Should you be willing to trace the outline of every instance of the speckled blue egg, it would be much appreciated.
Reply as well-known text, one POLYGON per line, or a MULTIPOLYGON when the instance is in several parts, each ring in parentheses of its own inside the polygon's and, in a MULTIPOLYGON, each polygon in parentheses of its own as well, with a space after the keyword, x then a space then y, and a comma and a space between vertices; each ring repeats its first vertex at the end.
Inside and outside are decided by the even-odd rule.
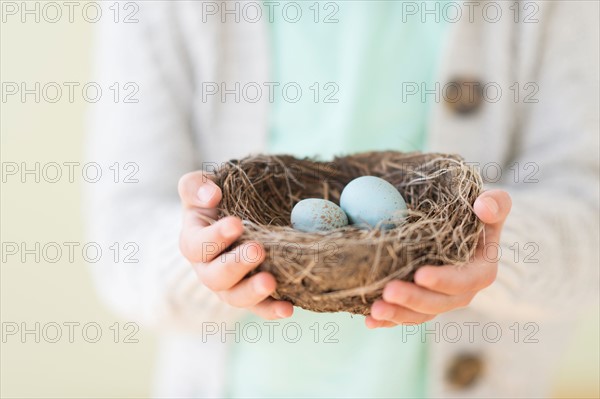
POLYGON ((322 199, 304 199, 297 203, 292 210, 291 215, 291 221, 292 227, 298 230, 306 232, 310 232, 327 231, 343 227, 348 224, 348 220, 347 216, 339 206, 330 201, 322 199))
POLYGON ((381 223, 380 227, 387 229, 393 228, 405 218, 407 213, 407 208, 405 200, 396 188, 391 184, 385 180, 374 176, 363 176, 350 181, 343 190, 340 199, 340 205, 343 211, 347 214, 349 221, 353 224, 374 227, 381 223))

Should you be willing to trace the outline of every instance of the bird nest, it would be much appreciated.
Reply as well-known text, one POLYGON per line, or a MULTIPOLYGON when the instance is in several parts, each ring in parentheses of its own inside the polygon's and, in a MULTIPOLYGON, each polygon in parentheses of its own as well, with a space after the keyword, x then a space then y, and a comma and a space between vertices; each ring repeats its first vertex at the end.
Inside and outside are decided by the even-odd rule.
POLYGON ((346 312, 365 315, 370 313, 370 305, 381 296, 385 284, 394 279, 411 281, 416 270, 423 265, 461 264, 467 262, 474 253, 483 226, 473 211, 473 203, 482 190, 481 176, 458 155, 431 153, 369 152, 335 159, 330 162, 320 162, 308 158, 300 159, 287 155, 260 155, 227 162, 214 174, 215 182, 222 188, 223 196, 218 216, 235 215, 244 221, 245 231, 235 245, 251 241, 261 243, 266 251, 266 259, 253 273, 264 271, 272 273, 278 282, 273 297, 315 312, 346 312), (328 232, 307 233, 292 229, 289 216, 295 204, 304 198, 323 198, 339 204, 340 192, 352 179, 366 175, 379 176, 394 185, 406 200, 408 211, 405 221, 390 230, 360 228, 352 225, 328 232))

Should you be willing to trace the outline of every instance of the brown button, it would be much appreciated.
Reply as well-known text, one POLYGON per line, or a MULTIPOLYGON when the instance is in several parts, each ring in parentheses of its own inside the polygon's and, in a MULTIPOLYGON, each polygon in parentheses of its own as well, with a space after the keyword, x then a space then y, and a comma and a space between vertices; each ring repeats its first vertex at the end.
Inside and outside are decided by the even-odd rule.
POLYGON ((451 110, 460 115, 468 115, 479 109, 483 102, 483 84, 475 79, 455 79, 444 85, 443 95, 445 103, 451 110))
POLYGON ((447 382, 457 388, 466 388, 475 384, 482 374, 484 366, 483 362, 479 356, 472 354, 461 354, 456 356, 450 364, 447 370, 446 377, 447 382))

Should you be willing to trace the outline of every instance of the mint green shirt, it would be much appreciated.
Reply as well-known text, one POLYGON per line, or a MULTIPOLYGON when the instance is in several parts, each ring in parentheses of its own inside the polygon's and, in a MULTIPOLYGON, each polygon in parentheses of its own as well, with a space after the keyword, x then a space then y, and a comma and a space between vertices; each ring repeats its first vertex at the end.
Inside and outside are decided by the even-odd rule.
MULTIPOLYGON (((273 103, 270 136, 270 151, 277 153, 291 153, 299 156, 316 155, 326 159, 335 155, 372 150, 392 149, 406 151, 424 149, 428 105, 421 97, 422 89, 434 89, 433 81, 445 28, 443 17, 438 24, 430 14, 423 24, 420 15, 409 16, 402 12, 402 1, 358 1, 332 2, 340 8, 326 7, 327 2, 319 2, 319 23, 315 23, 314 1, 296 3, 302 5, 302 18, 296 23, 286 22, 277 12, 271 25, 274 81, 280 84, 276 89, 273 103), (332 18, 338 18, 338 23, 323 23, 324 19, 334 11, 332 18), (303 90, 300 98, 296 103, 296 88, 303 90)), ((427 9, 433 9, 435 1, 427 1, 427 9)), ((434 95, 430 94, 424 98, 429 102, 434 101, 434 95)), ((294 15, 290 6, 288 14, 294 15)))
MULTIPOLYGON (((299 156, 317 156, 325 160, 337 155, 370 150, 422 150, 425 146, 428 105, 419 94, 403 98, 403 90, 425 87, 431 89, 443 37, 444 24, 435 22, 431 16, 424 24, 417 15, 403 22, 402 1, 351 1, 318 3, 319 15, 316 23, 315 2, 295 2, 302 6, 302 16, 297 23, 287 22, 278 11, 271 26, 273 81, 280 83, 275 91, 269 140, 270 152, 289 153, 299 156), (339 22, 323 23, 327 15, 339 22), (288 89, 284 97, 282 89, 287 84, 288 89)), ((248 327, 253 339, 242 339, 232 346, 227 396, 235 397, 426 397, 426 347, 419 334, 411 335, 404 326, 390 329, 367 330, 362 316, 352 316, 346 313, 318 314, 296 308, 292 319, 276 321, 280 325, 270 325, 255 316, 241 322, 240 329, 248 327), (262 337, 255 343, 257 325, 262 337)), ((425 98, 433 102, 434 96, 430 95, 425 98)), ((287 2, 281 2, 280 11, 287 2)))

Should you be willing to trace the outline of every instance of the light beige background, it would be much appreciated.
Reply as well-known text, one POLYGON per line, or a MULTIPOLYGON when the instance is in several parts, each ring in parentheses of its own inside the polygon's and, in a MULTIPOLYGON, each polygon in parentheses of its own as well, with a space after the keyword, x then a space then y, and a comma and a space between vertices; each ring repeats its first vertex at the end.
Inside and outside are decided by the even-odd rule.
MULTIPOLYGON (((57 263, 35 262, 31 256, 24 264, 15 255, 1 265, 1 323, 24 322, 31 328, 36 323, 95 322, 101 326, 103 335, 98 343, 88 343, 83 339, 80 326, 75 331, 75 342, 69 343, 66 336, 68 329, 64 327, 60 343, 36 342, 31 334, 23 344, 19 335, 7 337, 1 348, 0 395, 6 397, 148 397, 152 378, 155 337, 150 332, 141 330, 135 336, 139 343, 124 343, 122 333, 118 343, 113 342, 113 331, 109 328, 116 322, 121 323, 121 334, 124 323, 104 309, 96 298, 89 276, 80 256, 71 264, 63 253, 63 260, 57 263)), ((70 23, 64 19, 55 24, 30 22, 22 23, 18 17, 11 17, 1 26, 1 82, 27 82, 32 86, 34 82, 88 82, 92 25, 76 15, 76 22, 70 23)), ((25 103, 14 97, 2 103, 0 113, 2 162, 48 163, 81 162, 82 127, 86 102, 79 95, 75 103, 70 103, 64 98, 56 104, 41 101, 38 105, 30 95, 25 103)), ((65 177, 58 183, 34 182, 30 175, 24 184, 14 175, 2 186, 1 203, 1 242, 27 242, 30 246, 37 242, 82 242, 80 191, 82 179, 70 184, 65 177)), ((599 397, 599 329, 598 308, 587 309, 578 325, 573 326, 575 334, 555 382, 555 396, 574 397, 599 397)))

